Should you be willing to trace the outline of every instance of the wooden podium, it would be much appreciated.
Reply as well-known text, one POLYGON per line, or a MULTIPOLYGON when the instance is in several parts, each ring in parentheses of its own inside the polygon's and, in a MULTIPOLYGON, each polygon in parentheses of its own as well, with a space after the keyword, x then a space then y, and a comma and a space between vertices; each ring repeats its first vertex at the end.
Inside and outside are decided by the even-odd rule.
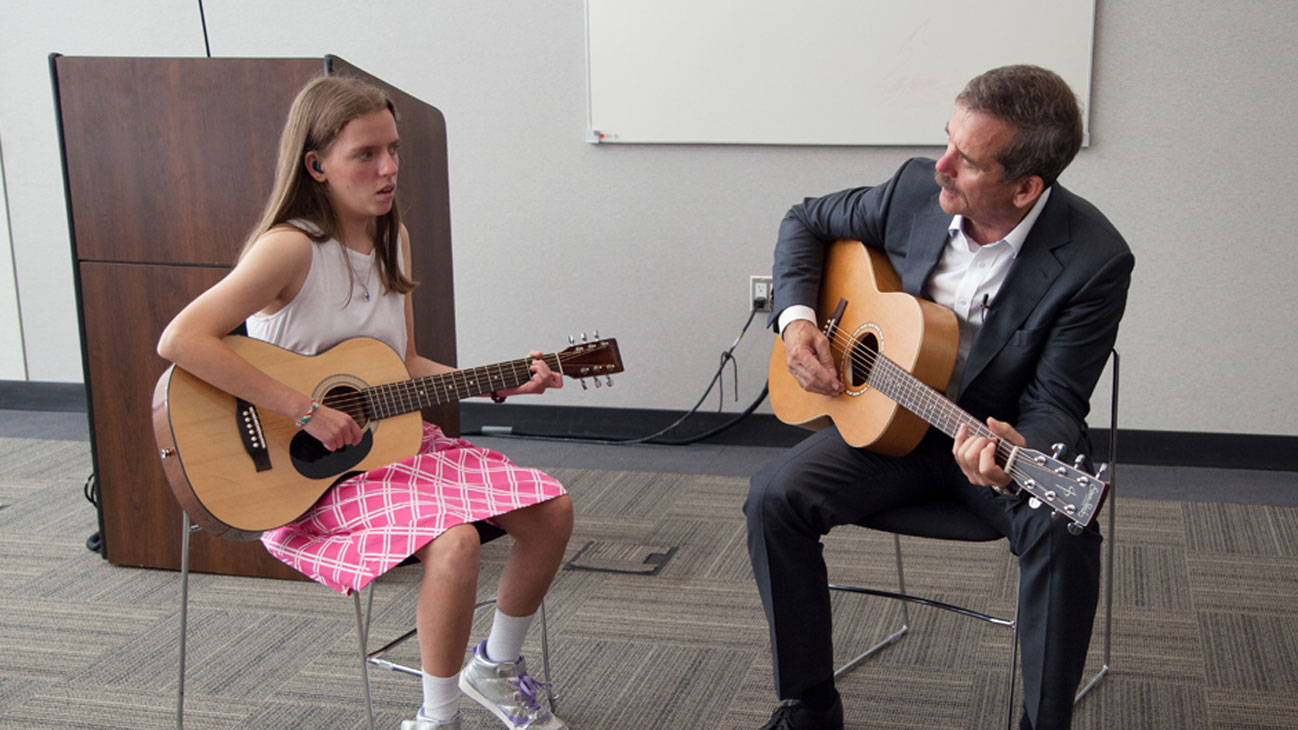
MULTIPOLYGON (((100 525, 105 558, 118 565, 179 568, 182 515, 162 472, 152 430, 150 409, 154 384, 168 364, 154 351, 163 326, 187 303, 229 271, 244 240, 258 218, 272 183, 279 134, 295 93, 312 77, 337 74, 362 76, 389 90, 396 104, 403 150, 397 197, 415 249, 413 277, 422 285, 412 294, 420 353, 449 365, 456 362, 445 119, 437 109, 332 56, 319 59, 82 58, 52 55, 50 59, 60 137, 94 467, 100 490, 100 525)), ((302 576, 270 556, 258 542, 230 542, 197 532, 191 541, 191 569, 226 574, 295 578, 302 576)), ((459 433, 459 409, 454 404, 423 412, 452 436, 459 433)))

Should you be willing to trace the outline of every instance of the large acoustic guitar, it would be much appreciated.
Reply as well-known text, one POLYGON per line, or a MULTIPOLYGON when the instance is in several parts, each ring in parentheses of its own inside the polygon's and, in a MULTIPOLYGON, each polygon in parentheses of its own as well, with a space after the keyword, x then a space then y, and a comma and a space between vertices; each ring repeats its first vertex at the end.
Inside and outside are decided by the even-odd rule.
POLYGON ((606 377, 624 370, 615 339, 577 343, 562 352, 411 379, 401 356, 386 344, 371 338, 351 338, 320 354, 307 357, 247 336, 228 336, 224 342, 253 365, 329 407, 346 412, 363 428, 362 442, 331 452, 287 417, 261 410, 212 386, 174 365, 160 377, 154 392, 153 421, 164 472, 180 505, 201 528, 229 539, 255 539, 261 532, 286 524, 306 512, 331 485, 345 477, 415 456, 422 442, 422 408, 521 385, 531 379, 530 361, 542 358, 552 371, 577 379, 606 377))
MULTIPOLYGON (((783 343, 777 336, 769 364, 769 393, 774 413, 784 422, 816 429, 834 423, 847 443, 892 456, 905 455, 917 445, 930 425, 953 437, 963 423, 971 434, 995 438, 989 428, 943 395, 953 368, 958 348, 958 326, 952 310, 905 293, 885 254, 855 241, 842 240, 828 249, 817 311, 830 344, 838 375, 847 390, 836 397, 805 392, 788 371, 783 343)), ((1104 467, 1094 476, 1081 471, 1082 457, 1071 465, 1058 461, 1062 446, 1051 455, 1002 442, 998 441, 998 461, 1022 491, 1071 520, 1070 530, 1077 532, 1091 522, 1101 506, 1108 486, 1102 479, 1104 467)))

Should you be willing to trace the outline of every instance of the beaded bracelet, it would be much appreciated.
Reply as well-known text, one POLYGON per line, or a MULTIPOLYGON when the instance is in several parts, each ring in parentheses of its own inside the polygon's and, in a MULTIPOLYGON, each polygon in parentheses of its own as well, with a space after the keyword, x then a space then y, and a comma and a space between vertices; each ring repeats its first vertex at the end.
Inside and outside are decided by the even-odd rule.
POLYGON ((303 428, 309 421, 314 413, 319 408, 319 403, 313 399, 306 413, 295 422, 297 428, 303 428))

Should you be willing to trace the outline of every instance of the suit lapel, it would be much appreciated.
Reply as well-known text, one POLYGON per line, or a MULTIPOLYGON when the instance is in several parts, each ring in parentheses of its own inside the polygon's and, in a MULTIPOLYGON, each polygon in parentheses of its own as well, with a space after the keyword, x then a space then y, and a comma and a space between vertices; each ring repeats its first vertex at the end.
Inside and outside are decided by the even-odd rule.
POLYGON ((930 274, 938 262, 947 242, 951 216, 944 213, 935 204, 924 208, 937 208, 938 213, 920 213, 915 216, 906 250, 907 254, 901 270, 902 285, 905 292, 917 297, 923 296, 923 289, 930 274))
POLYGON ((1053 250, 1069 243, 1068 207, 1065 201, 1068 193, 1057 184, 1039 218, 1033 226, 974 340, 966 363, 960 390, 961 394, 988 363, 1001 351, 1046 293, 1062 271, 1062 265, 1053 250))

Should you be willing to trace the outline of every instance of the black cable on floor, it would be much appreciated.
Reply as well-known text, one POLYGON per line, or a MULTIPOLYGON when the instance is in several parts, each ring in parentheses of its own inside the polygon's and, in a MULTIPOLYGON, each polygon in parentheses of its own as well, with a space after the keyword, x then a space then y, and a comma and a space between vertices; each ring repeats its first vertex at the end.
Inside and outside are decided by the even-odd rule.
MULTIPOLYGON (((100 498, 99 485, 96 473, 91 473, 83 485, 83 495, 98 511, 100 507, 100 498)), ((85 545, 87 549, 101 554, 103 550, 103 544, 101 532, 96 531, 87 538, 85 545)))

